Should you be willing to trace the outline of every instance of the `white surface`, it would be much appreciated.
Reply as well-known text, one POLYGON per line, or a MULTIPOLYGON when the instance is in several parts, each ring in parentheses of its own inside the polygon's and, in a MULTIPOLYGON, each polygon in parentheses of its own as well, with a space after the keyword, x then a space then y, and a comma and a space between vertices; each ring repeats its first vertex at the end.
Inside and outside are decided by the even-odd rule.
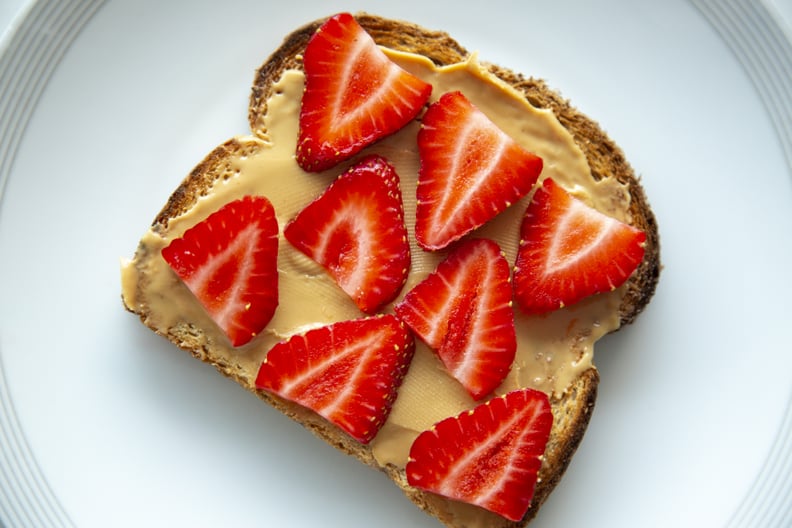
MULTIPOLYGON (((211 370, 152 335, 120 307, 118 267, 181 178, 215 145, 246 128, 246 104, 253 71, 292 28, 331 11, 363 9, 444 29, 486 59, 547 80, 602 125, 624 149, 642 179, 659 222, 665 268, 655 299, 636 324, 599 343, 596 358, 603 382, 590 429, 567 474, 532 526, 723 526, 753 484, 776 438, 792 388, 792 362, 787 325, 792 282, 787 270, 792 259, 792 176, 768 116, 744 70, 700 14, 685 2, 627 2, 485 3, 461 11, 456 2, 349 2, 329 8, 318 0, 280 9, 257 2, 164 2, 109 2, 94 15, 58 65, 34 111, 17 153, 0 205, 0 352, 11 398, 26 440, 50 489, 76 526, 198 526, 437 526, 402 497, 387 480, 328 447, 211 370)), ((787 14, 788 1, 775 0, 787 14)))
POLYGON ((787 34, 788 36, 792 37, 792 0, 763 0, 763 2, 777 17, 781 26, 787 34))
POLYGON ((28 0, 3 0, 0 4, 0 42, 10 29, 11 25, 14 19, 21 14, 21 10, 26 4, 28 0))

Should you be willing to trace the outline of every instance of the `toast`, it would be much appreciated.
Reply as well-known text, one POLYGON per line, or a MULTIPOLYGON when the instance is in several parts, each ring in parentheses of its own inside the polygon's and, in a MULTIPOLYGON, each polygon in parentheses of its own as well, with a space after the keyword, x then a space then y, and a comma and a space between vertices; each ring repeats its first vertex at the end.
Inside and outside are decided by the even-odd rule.
MULTIPOLYGON (((223 183, 233 179, 238 172, 238 160, 253 157, 267 149, 272 138, 268 127, 269 103, 280 90, 278 83, 284 72, 303 69, 303 54, 309 41, 325 19, 302 26, 286 37, 281 46, 257 69, 247 112, 252 135, 232 138, 219 146, 197 165, 170 197, 139 246, 132 261, 126 264, 123 271, 125 309, 138 315, 144 324, 199 359, 212 365, 220 372, 298 422, 331 445, 388 475, 414 503, 447 526, 483 525, 502 528, 523 526, 533 519, 565 471, 587 428, 596 399, 599 376, 593 364, 575 376, 563 390, 549 395, 554 421, 529 509, 520 521, 511 521, 473 506, 462 504, 410 486, 403 465, 379 461, 371 446, 360 442, 308 409, 255 387, 260 356, 230 353, 205 333, 207 320, 199 308, 181 305, 168 317, 156 312, 159 305, 150 292, 155 291, 157 278, 150 272, 154 261, 161 260, 157 245, 149 243, 147 237, 174 238, 170 231, 173 223, 198 208, 202 198, 218 193, 223 183)), ((497 65, 481 63, 483 67, 522 96, 535 108, 550 109, 584 155, 594 182, 606 179, 615 180, 626 189, 630 199, 625 219, 646 234, 644 259, 619 292, 617 320, 613 330, 633 322, 653 297, 660 273, 659 237, 655 218, 639 181, 621 150, 594 121, 583 114, 541 80, 528 78, 497 65)), ((362 13, 354 17, 381 47, 426 56, 438 67, 468 61, 470 53, 444 32, 428 30, 413 24, 362 13)))

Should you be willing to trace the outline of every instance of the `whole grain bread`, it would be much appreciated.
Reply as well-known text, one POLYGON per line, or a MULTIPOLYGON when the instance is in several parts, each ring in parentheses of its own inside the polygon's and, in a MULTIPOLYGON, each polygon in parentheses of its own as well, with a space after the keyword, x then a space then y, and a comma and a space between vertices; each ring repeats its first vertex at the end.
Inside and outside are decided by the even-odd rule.
MULTIPOLYGON (((660 271, 659 242, 657 225, 639 180, 620 149, 595 122, 579 111, 541 80, 528 78, 497 65, 486 65, 494 74, 519 90, 533 106, 551 109, 573 137, 586 156, 594 178, 614 177, 628 186, 631 197, 630 211, 633 224, 647 233, 644 261, 630 279, 620 309, 621 326, 632 323, 654 294, 660 271)), ((390 465, 380 469, 368 447, 359 443, 309 410, 254 388, 256 370, 232 357, 217 352, 196 325, 186 322, 160 329, 151 320, 146 299, 138 296, 133 306, 126 305, 127 309, 137 314, 145 324, 194 356, 212 365, 222 373, 301 424, 331 445, 386 473, 413 502, 447 526, 461 528, 450 509, 448 500, 409 486, 403 469, 390 465)), ((230 176, 234 157, 251 154, 264 147, 267 135, 262 117, 267 113, 267 99, 272 93, 274 84, 285 70, 302 68, 301 58, 307 42, 324 20, 317 20, 292 32, 256 72, 249 104, 249 124, 255 137, 231 139, 214 150, 188 175, 153 221, 152 230, 157 233, 167 233, 169 220, 189 210, 201 196, 210 193, 214 184, 230 176)), ((554 426, 548 443, 531 507, 521 522, 510 522, 492 513, 487 526, 498 528, 523 526, 533 519, 565 471, 587 428, 596 399, 599 375, 595 367, 583 373, 562 396, 551 399, 554 417, 554 426)), ((463 61, 468 55, 467 50, 445 33, 426 29, 411 23, 360 13, 355 17, 380 45, 399 50, 423 54, 440 66, 463 61)), ((134 258, 137 263, 160 256, 145 253, 142 244, 134 258)), ((140 274, 139 280, 145 283, 146 275, 140 274)))

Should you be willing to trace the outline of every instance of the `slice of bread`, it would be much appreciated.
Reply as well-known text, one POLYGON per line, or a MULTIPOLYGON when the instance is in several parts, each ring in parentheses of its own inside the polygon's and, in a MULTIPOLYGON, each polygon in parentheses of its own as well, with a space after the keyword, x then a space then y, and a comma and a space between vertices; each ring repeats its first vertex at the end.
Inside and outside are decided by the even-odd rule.
MULTIPOLYGON (((457 514, 461 509, 475 507, 459 504, 409 486, 403 469, 391 464, 380 467, 368 446, 359 443, 317 415, 297 405, 256 389, 254 383, 258 367, 245 359, 215 348, 197 322, 184 319, 163 325, 145 295, 148 261, 161 258, 158 251, 152 251, 141 243, 130 266, 132 279, 125 283, 124 301, 127 309, 137 314, 147 326, 218 370, 295 420, 332 445, 365 463, 385 472, 413 502, 447 526, 462 527, 457 514)), ((655 290, 660 270, 658 230, 655 219, 638 179, 619 148, 594 121, 582 114, 542 81, 525 77, 500 66, 485 65, 491 72, 520 92, 534 107, 551 109, 562 125, 569 131, 587 159, 593 178, 611 177, 626 185, 629 191, 631 223, 646 233, 645 259, 626 284, 619 311, 621 325, 632 323, 650 300, 655 290)), ((307 42, 324 20, 318 20, 292 32, 258 70, 254 80, 248 114, 253 137, 234 138, 219 146, 198 165, 176 190, 153 222, 152 233, 167 236, 170 221, 191 210, 202 196, 212 193, 215 185, 234 175, 233 159, 254 154, 265 147, 268 136, 263 119, 267 112, 267 101, 285 70, 302 68, 301 58, 307 42)), ((544 457, 531 507, 521 522, 511 522, 491 513, 477 512, 478 522, 490 527, 523 526, 534 517, 565 471, 586 430, 596 398, 599 376, 596 368, 592 367, 581 374, 562 395, 552 397, 554 424, 544 457)), ((446 33, 424 29, 416 25, 359 13, 355 18, 381 46, 424 55, 439 66, 465 61, 469 53, 446 33)))

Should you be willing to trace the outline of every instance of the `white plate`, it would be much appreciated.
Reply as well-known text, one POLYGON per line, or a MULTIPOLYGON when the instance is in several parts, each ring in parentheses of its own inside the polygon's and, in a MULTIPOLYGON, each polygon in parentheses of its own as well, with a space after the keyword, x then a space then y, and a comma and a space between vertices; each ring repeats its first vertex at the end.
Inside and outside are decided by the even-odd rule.
POLYGON ((603 379, 592 424, 568 472, 532 526, 789 526, 792 522, 792 409, 792 354, 788 326, 792 293, 792 154, 792 51, 768 6, 754 2, 565 1, 548 3, 426 1, 276 4, 259 0, 186 2, 61 0, 35 2, 6 38, 0 61, 0 516, 7 526, 437 526, 409 503, 387 479, 330 448, 207 367, 154 336, 120 306, 119 259, 131 256, 139 237, 179 181, 213 146, 246 129, 246 103, 254 70, 297 25, 336 11, 362 9, 446 30, 485 59, 546 79, 601 124, 620 144, 639 173, 659 221, 665 267, 655 299, 637 323, 598 344, 596 358, 603 379))

